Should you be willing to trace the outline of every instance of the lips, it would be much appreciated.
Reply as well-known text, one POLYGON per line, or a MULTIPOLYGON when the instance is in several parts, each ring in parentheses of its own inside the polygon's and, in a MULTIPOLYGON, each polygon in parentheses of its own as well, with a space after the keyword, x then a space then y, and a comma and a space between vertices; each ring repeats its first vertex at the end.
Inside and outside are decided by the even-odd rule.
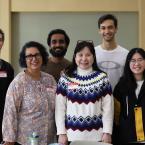
POLYGON ((142 69, 139 67, 135 67, 137 68, 133 68, 133 69, 138 71, 142 69))

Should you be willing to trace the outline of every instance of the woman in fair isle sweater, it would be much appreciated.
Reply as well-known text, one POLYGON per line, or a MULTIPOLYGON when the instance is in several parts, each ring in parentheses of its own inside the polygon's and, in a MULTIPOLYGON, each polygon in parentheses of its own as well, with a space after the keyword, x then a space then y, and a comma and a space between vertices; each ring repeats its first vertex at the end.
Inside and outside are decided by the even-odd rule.
POLYGON ((58 83, 57 90, 55 115, 57 130, 57 135, 59 135, 58 142, 65 145, 72 141, 79 140, 93 140, 111 143, 112 125, 113 123, 114 105, 111 86, 105 73, 100 70, 97 66, 96 61, 94 46, 92 41, 78 41, 73 56, 72 65, 67 68, 62 75, 58 83))

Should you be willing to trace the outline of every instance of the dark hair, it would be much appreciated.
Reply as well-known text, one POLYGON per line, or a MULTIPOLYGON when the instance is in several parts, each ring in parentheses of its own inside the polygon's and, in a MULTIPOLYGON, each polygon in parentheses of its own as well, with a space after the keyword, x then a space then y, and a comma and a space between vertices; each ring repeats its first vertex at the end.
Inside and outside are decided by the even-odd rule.
POLYGON ((68 36, 64 30, 60 29, 55 29, 51 31, 48 35, 47 42, 48 46, 50 46, 51 40, 52 35, 57 34, 63 34, 65 38, 65 40, 67 47, 68 47, 70 40, 68 36))
POLYGON ((48 54, 45 47, 40 43, 38 42, 32 41, 30 41, 26 43, 25 42, 24 46, 23 46, 19 56, 19 63, 21 67, 27 67, 26 62, 25 54, 26 50, 27 49, 31 47, 36 47, 39 51, 42 57, 42 61, 43 61, 42 65, 46 65, 48 61, 48 54))
MULTIPOLYGON (((132 48, 128 54, 126 60, 124 70, 123 76, 121 77, 121 81, 122 83, 127 85, 128 89, 131 88, 129 89, 135 90, 137 86, 137 84, 134 76, 130 68, 130 62, 132 58, 135 53, 139 53, 143 58, 144 60, 145 58, 145 51, 141 48, 132 48)), ((145 79, 145 71, 144 69, 143 76, 145 79)))
POLYGON ((98 21, 98 27, 100 30, 100 26, 104 21, 108 20, 112 20, 114 23, 115 28, 119 27, 118 26, 118 20, 117 19, 114 15, 110 14, 106 14, 102 16, 101 16, 98 21))
POLYGON ((0 29, 0 33, 2 36, 2 40, 3 42, 5 38, 4 33, 2 29, 0 29))
POLYGON ((75 61, 76 54, 82 50, 86 47, 88 47, 91 53, 93 54, 94 60, 93 65, 92 63, 93 70, 100 71, 102 71, 98 68, 97 64, 96 59, 94 46, 93 42, 85 41, 86 40, 79 42, 78 42, 75 48, 72 61, 72 63, 68 68, 67 67, 65 71, 66 75, 71 76, 69 77, 73 76, 73 72, 77 69, 77 65, 75 61))

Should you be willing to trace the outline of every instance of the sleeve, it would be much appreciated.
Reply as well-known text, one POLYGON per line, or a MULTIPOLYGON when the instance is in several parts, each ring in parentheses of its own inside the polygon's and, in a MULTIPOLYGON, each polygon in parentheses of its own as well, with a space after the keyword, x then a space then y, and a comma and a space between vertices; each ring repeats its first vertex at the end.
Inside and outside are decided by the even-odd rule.
POLYGON ((65 122, 66 106, 67 99, 66 98, 67 92, 66 94, 67 87, 67 83, 64 78, 62 75, 58 83, 57 88, 56 94, 55 109, 55 118, 57 130, 57 135, 64 134, 66 134, 65 122))
POLYGON ((119 119, 121 108, 120 101, 120 97, 121 93, 119 87, 119 83, 118 83, 115 88, 113 93, 114 99, 114 121, 116 125, 119 125, 119 119))
POLYGON ((53 76, 51 76, 51 80, 50 78, 49 82, 53 83, 51 84, 52 88, 49 93, 51 97, 50 96, 50 100, 53 112, 55 109, 55 104, 56 90, 56 82, 53 76))
POLYGON ((102 113, 103 128, 103 133, 107 133, 112 134, 113 123, 114 111, 114 102, 112 92, 111 86, 108 80, 108 78, 105 78, 104 80, 103 87, 104 85, 103 90, 104 94, 102 98, 102 109, 103 115, 102 113))
POLYGON ((20 91, 22 86, 20 87, 17 83, 17 82, 12 81, 12 82, 9 87, 7 92, 6 97, 4 112, 3 119, 2 127, 3 139, 5 141, 11 142, 15 142, 17 137, 17 127, 18 121, 17 123, 18 113, 20 108, 21 102, 20 95, 20 91))

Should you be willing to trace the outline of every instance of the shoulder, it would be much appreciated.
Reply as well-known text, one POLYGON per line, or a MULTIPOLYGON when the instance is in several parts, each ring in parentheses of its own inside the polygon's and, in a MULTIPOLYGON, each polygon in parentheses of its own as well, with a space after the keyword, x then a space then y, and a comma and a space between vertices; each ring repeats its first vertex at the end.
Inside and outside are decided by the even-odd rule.
POLYGON ((125 48, 119 45, 117 46, 117 50, 122 52, 123 53, 128 54, 129 50, 128 50, 125 48))
POLYGON ((114 89, 114 93, 113 91, 114 96, 120 96, 122 94, 127 93, 125 92, 129 89, 128 88, 126 84, 124 79, 122 78, 121 77, 118 83, 117 83, 114 89))
POLYGON ((107 74, 104 72, 99 71, 101 72, 96 72, 96 79, 94 79, 98 82, 101 82, 106 84, 109 85, 110 85, 110 84, 107 74))
POLYGON ((107 78, 107 74, 105 72, 101 71, 95 71, 96 76, 102 77, 103 78, 107 78))
POLYGON ((101 51, 102 49, 101 45, 97 45, 95 48, 95 51, 101 51))
POLYGON ((70 65, 71 63, 72 62, 67 59, 65 57, 63 60, 63 63, 67 64, 65 65, 70 65))
POLYGON ((0 60, 2 63, 3 67, 4 67, 7 68, 5 67, 12 69, 13 71, 13 69, 12 65, 8 62, 2 59, 0 59, 0 60))
POLYGON ((41 76, 44 84, 47 84, 56 86, 56 82, 54 77, 51 75, 47 73, 43 72, 41 72, 41 76))
POLYGON ((25 74, 24 71, 19 73, 15 76, 15 77, 10 84, 10 87, 22 87, 22 86, 24 83, 25 78, 25 74))
POLYGON ((25 72, 23 71, 19 73, 18 73, 13 80, 13 82, 20 82, 20 83, 24 81, 25 77, 25 72))
POLYGON ((53 81, 54 78, 51 74, 41 71, 41 76, 45 79, 52 79, 53 81))
POLYGON ((68 76, 64 73, 62 73, 60 78, 58 82, 59 85, 60 83, 66 85, 68 83, 66 82, 72 81, 73 78, 68 76))

